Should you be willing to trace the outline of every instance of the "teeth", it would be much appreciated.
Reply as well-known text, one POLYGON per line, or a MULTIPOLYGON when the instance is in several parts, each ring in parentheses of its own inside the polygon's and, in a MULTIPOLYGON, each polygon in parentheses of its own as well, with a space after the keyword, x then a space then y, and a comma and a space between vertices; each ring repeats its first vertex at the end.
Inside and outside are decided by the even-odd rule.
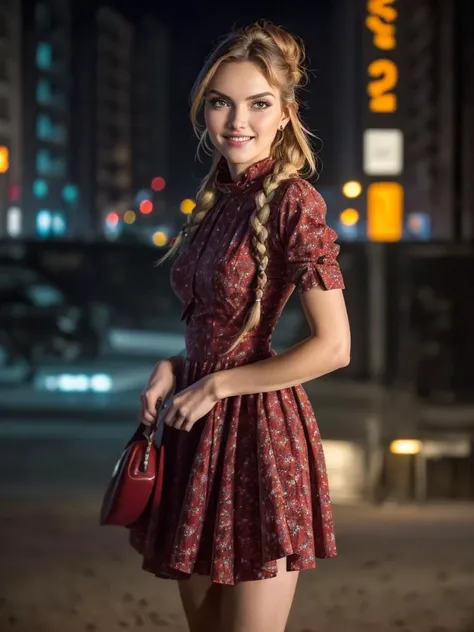
POLYGON ((228 137, 228 139, 234 141, 241 142, 245 141, 250 140, 251 137, 228 137))

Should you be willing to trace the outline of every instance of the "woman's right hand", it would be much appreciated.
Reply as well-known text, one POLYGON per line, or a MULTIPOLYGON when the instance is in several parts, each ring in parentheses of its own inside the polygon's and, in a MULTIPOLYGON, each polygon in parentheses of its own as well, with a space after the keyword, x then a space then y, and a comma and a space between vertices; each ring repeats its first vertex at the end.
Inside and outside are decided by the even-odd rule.
POLYGON ((175 362, 175 358, 171 358, 159 362, 154 368, 147 385, 142 392, 140 397, 141 403, 140 422, 147 426, 149 426, 155 423, 162 405, 173 393, 176 387, 176 375, 178 368, 178 362, 175 362))

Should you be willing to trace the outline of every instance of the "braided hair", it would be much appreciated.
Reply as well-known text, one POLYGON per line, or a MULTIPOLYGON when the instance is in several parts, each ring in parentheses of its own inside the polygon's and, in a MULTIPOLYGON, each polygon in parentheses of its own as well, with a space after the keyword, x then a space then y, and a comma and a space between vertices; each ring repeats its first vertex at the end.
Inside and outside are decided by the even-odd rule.
POLYGON ((268 232, 266 225, 270 216, 270 204, 274 197, 277 190, 282 182, 297 175, 296 167, 289 162, 277 161, 272 172, 264 180, 262 190, 256 194, 256 207, 250 218, 250 225, 253 233, 251 240, 253 252, 257 263, 257 278, 254 301, 243 327, 227 352, 231 352, 240 343, 247 333, 255 328, 259 324, 261 316, 261 304, 267 279, 266 271, 269 261, 267 249, 268 232))

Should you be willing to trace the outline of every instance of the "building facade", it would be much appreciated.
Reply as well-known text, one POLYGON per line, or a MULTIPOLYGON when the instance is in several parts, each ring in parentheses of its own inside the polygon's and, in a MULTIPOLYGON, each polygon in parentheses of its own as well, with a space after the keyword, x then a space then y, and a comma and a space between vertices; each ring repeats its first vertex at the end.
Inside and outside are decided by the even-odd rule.
POLYGON ((24 3, 22 25, 24 34, 22 50, 23 112, 22 120, 23 144, 22 202, 24 214, 24 236, 35 236, 43 238, 71 236, 75 234, 79 199, 79 193, 72 169, 73 140, 71 129, 73 124, 71 108, 72 90, 72 22, 71 3, 60 0, 39 0, 34 3, 24 3))
POLYGON ((23 220, 20 202, 21 194, 22 159, 22 116, 21 47, 21 0, 0 1, 0 238, 10 235, 15 236, 21 233, 23 220))
POLYGON ((131 113, 131 97, 133 28, 121 15, 106 7, 96 9, 84 6, 76 8, 79 13, 75 33, 75 64, 74 71, 76 79, 74 105, 74 119, 80 123, 76 130, 76 170, 84 198, 84 211, 81 216, 82 232, 93 237, 101 234, 105 217, 112 211, 123 211, 130 205, 132 184, 131 113))
POLYGON ((168 131, 169 79, 169 37, 166 28, 154 18, 150 16, 145 18, 137 25, 133 57, 132 116, 133 178, 134 191, 149 188, 153 179, 159 177, 166 181, 168 177, 169 145, 168 131))
MULTIPOLYGON (((334 125, 340 184, 349 179, 361 180, 365 190, 374 181, 392 180, 401 185, 403 196, 403 211, 398 229, 387 235, 386 241, 405 239, 459 240, 472 238, 474 232, 472 208, 474 199, 472 178, 469 174, 473 157, 473 85, 471 72, 473 39, 469 29, 473 22, 474 5, 466 0, 446 2, 439 0, 380 0, 368 3, 354 3, 349 0, 339 0, 334 12, 333 29, 334 91, 334 125), (366 152, 367 138, 374 141, 366 152), (371 139, 366 134, 368 130, 375 133, 371 139)), ((363 196, 353 203, 361 215, 360 232, 371 241, 370 228, 363 223, 369 214, 368 198, 363 196)))

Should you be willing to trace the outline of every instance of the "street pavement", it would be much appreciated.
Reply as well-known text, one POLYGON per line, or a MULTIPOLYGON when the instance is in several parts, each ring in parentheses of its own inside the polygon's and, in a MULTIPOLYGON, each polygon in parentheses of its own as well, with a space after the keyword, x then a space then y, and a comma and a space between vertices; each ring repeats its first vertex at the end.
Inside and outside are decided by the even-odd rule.
MULTIPOLYGON (((98 526, 98 514, 101 496, 116 457, 134 424, 95 423, 86 425, 66 419, 43 425, 43 432, 31 433, 32 422, 19 423, 16 433, 3 432, 0 438, 0 631, 35 632, 111 632, 125 630, 184 632, 186 628, 174 582, 159 580, 142 571, 138 555, 127 546, 125 529, 98 526)), ((364 505, 335 507, 339 556, 331 560, 320 561, 316 570, 302 573, 287 632, 381 632, 396 630, 403 632, 474 632, 474 504, 445 504, 421 507, 392 505, 376 508, 364 505)), ((3 423, 15 424, 15 419, 4 419, 3 423)))

